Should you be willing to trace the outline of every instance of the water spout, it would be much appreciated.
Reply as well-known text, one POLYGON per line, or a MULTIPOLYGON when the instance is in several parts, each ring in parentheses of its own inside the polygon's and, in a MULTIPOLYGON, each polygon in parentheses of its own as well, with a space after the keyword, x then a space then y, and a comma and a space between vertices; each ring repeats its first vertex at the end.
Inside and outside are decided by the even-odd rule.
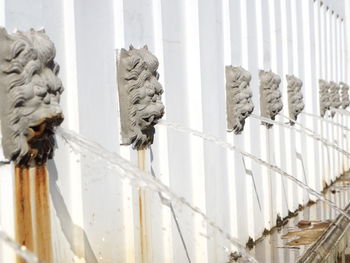
MULTIPOLYGON (((302 114, 321 120, 327 122, 331 124, 339 127, 346 130, 346 131, 350 131, 350 129, 349 128, 334 121, 326 119, 317 115, 305 112, 302 112, 302 114)), ((346 112, 348 111, 338 109, 335 111, 342 113, 345 111, 346 112)), ((301 126, 302 126, 302 124, 295 122, 297 124, 301 126)), ((349 114, 350 116, 350 113, 349 114)))
MULTIPOLYGON (((92 162, 103 162, 107 163, 107 167, 103 167, 109 171, 113 171, 113 174, 117 174, 130 181, 131 184, 161 194, 172 202, 188 208, 197 215, 201 217, 204 222, 214 230, 218 232, 223 238, 231 243, 242 255, 247 261, 254 263, 259 262, 246 250, 245 246, 240 243, 240 241, 233 237, 225 231, 213 221, 207 217, 207 215, 184 198, 177 195, 171 189, 156 178, 149 172, 143 171, 139 169, 127 160, 123 158, 117 153, 110 152, 99 145, 86 139, 75 133, 61 128, 57 128, 57 135, 75 152, 81 155, 81 157, 87 159, 92 162)), ((229 251, 231 250, 225 247, 225 250, 229 251)))
MULTIPOLYGON (((337 145, 333 143, 330 142, 322 137, 321 136, 310 129, 303 126, 299 123, 294 121, 294 123, 299 124, 300 127, 301 125, 301 129, 295 128, 295 127, 285 123, 271 120, 263 117, 252 114, 251 117, 257 119, 257 120, 261 120, 268 123, 275 124, 276 124, 285 128, 292 129, 300 133, 304 133, 305 135, 310 137, 316 140, 321 142, 325 145, 331 147, 339 152, 343 154, 347 157, 350 158, 350 153, 344 150, 337 145)), ((290 120, 287 116, 286 118, 290 120)))
MULTIPOLYGON (((320 200, 323 201, 335 210, 343 215, 350 220, 350 215, 346 214, 348 213, 335 205, 335 203, 327 199, 320 193, 316 191, 304 183, 293 176, 289 174, 277 166, 269 163, 258 157, 250 153, 244 151, 230 144, 215 136, 185 127, 180 124, 162 120, 158 123, 173 129, 180 132, 188 133, 195 136, 214 143, 219 146, 225 148, 229 150, 238 152, 238 153, 251 159, 257 163, 266 167, 278 173, 297 184, 299 186, 304 189, 310 194, 316 197, 320 200)), ((263 121, 269 120, 267 118, 263 118, 263 121)))
POLYGON ((30 251, 26 246, 22 245, 21 245, 12 239, 8 234, 1 230, 1 226, 0 229, 0 239, 5 242, 5 244, 12 248, 16 254, 16 255, 21 257, 23 259, 28 263, 45 263, 38 258, 36 254, 30 251))

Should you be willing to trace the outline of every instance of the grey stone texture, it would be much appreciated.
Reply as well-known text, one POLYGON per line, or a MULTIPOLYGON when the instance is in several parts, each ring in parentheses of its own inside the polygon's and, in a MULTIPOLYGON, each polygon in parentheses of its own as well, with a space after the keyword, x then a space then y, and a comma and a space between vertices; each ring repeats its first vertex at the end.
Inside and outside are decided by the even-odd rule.
POLYGON ((341 106, 344 110, 345 109, 350 105, 349 92, 349 87, 346 83, 342 82, 340 82, 341 96, 341 106))
MULTIPOLYGON (((332 81, 330 83, 330 90, 329 88, 330 96, 330 107, 336 109, 340 107, 342 103, 341 104, 340 95, 340 86, 336 83, 332 81)), ((335 111, 331 111, 331 115, 333 118, 336 112, 335 111)))
MULTIPOLYGON (((290 119, 297 121, 297 116, 301 113, 305 106, 304 102, 303 101, 303 95, 301 90, 303 83, 301 80, 293 75, 286 75, 287 82, 288 102, 289 115, 290 119)), ((295 123, 291 122, 291 126, 295 123)))
POLYGON ((63 91, 61 80, 57 77, 59 70, 59 66, 54 62, 55 54, 55 48, 53 42, 49 39, 44 30, 39 31, 31 30, 27 32, 17 32, 12 34, 8 34, 5 28, 0 28, 0 114, 2 138, 2 144, 5 158, 12 160, 18 165, 24 165, 41 164, 45 163, 48 158, 52 158, 55 144, 54 133, 54 128, 63 121, 63 116, 61 108, 59 104, 60 96, 63 91))
POLYGON ((329 87, 330 89, 330 85, 327 81, 320 79, 319 82, 319 91, 320 109, 320 113, 321 117, 324 117, 328 109, 329 111, 331 106, 329 87))
POLYGON ((254 111, 254 106, 252 100, 252 92, 249 85, 251 80, 251 75, 248 71, 241 67, 226 66, 225 70, 226 78, 226 95, 227 117, 227 125, 228 131, 232 131, 236 134, 240 134, 244 129, 245 119, 254 111))
MULTIPOLYGON (((276 115, 282 110, 283 106, 282 100, 281 93, 279 89, 279 86, 281 82, 281 78, 276 74, 270 71, 259 70, 260 86, 260 106, 261 116, 269 119, 274 120, 276 115)), ((273 125, 265 122, 261 122, 269 129, 273 125)))
POLYGON ((121 49, 118 62, 118 84, 121 127, 122 145, 128 145, 132 144, 133 148, 139 150, 144 149, 152 144, 155 132, 155 126, 157 122, 164 114, 164 106, 161 100, 163 89, 158 80, 159 76, 157 71, 159 63, 156 57, 148 50, 147 45, 139 49, 130 46, 129 50, 121 49))

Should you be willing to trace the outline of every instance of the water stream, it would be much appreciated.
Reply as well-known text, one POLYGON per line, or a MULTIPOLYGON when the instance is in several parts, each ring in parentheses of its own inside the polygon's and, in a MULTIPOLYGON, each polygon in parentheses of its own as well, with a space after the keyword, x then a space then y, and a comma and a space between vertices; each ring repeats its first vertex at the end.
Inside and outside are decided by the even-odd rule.
POLYGON ((304 133, 305 135, 310 137, 317 141, 319 141, 325 145, 331 147, 337 151, 343 154, 347 157, 350 158, 350 153, 341 148, 336 144, 328 141, 328 140, 323 138, 323 137, 312 130, 303 126, 302 124, 295 122, 293 122, 299 125, 301 129, 299 129, 286 123, 282 122, 275 121, 259 116, 252 114, 251 117, 261 121, 269 123, 278 125, 288 129, 294 130, 300 133, 304 133))
MULTIPOLYGON (((56 134, 65 141, 73 151, 81 155, 82 158, 89 158, 99 162, 103 162, 107 164, 105 168, 122 177, 129 180, 131 184, 159 193, 160 193, 170 201, 176 203, 181 206, 189 208, 193 212, 201 217, 204 222, 218 232, 222 237, 228 241, 250 262, 258 262, 247 251, 244 245, 238 240, 227 233, 219 226, 207 217, 205 213, 198 208, 193 206, 190 202, 174 193, 171 189, 148 172, 142 171, 116 153, 110 152, 99 145, 84 138, 73 132, 58 128, 56 134)), ((189 128, 177 123, 162 120, 158 123, 174 130, 192 135, 213 143, 228 150, 235 151, 246 157, 251 159, 257 163, 270 169, 292 181, 320 200, 325 202, 329 206, 350 220, 350 216, 333 202, 324 197, 324 196, 293 176, 289 174, 277 166, 269 163, 258 157, 250 153, 244 151, 215 136, 195 130, 189 128)), ((297 129, 286 124, 273 121, 258 116, 258 119, 274 124, 278 124, 290 129, 297 129)), ((326 141, 318 135, 312 135, 315 139, 334 147, 335 146, 326 141)), ((348 157, 350 155, 346 152, 348 157)))
MULTIPOLYGON (((347 130, 345 131, 350 131, 350 129, 349 128, 334 121, 330 120, 327 119, 317 115, 309 113, 303 112, 301 112, 301 114, 305 114, 304 115, 312 117, 320 120, 323 121, 327 122, 335 126, 337 126, 341 128, 347 130)), ((293 120, 290 121, 292 121, 298 125, 302 126, 302 124, 300 124, 300 123, 293 120)), ((340 112, 342 114, 343 111, 337 109, 337 112, 340 112)), ((284 117, 289 119, 288 117, 281 115, 284 117)))
MULTIPOLYGON (((191 129, 180 124, 167 121, 163 120, 160 120, 159 123, 160 124, 173 129, 177 131, 187 133, 211 142, 221 147, 225 148, 229 150, 238 152, 238 153, 251 159, 257 163, 266 167, 278 173, 297 184, 299 186, 304 189, 310 194, 316 197, 320 200, 324 202, 335 210, 343 215, 350 220, 350 215, 347 214, 347 212, 340 208, 333 202, 327 199, 320 193, 316 191, 295 177, 289 174, 277 166, 269 163, 258 157, 250 153, 244 151, 238 148, 215 136, 195 130, 191 129)), ((265 118, 262 119, 265 121, 265 118)))
MULTIPOLYGON (((194 206, 184 198, 177 195, 167 186, 155 177, 149 172, 143 171, 116 153, 108 151, 96 143, 92 142, 73 132, 61 128, 57 128, 57 135, 64 140, 73 151, 79 154, 84 159, 90 162, 96 162, 104 164, 101 168, 106 169, 114 174, 121 176, 123 179, 127 179, 132 184, 139 187, 159 193, 160 193, 171 202, 190 209, 194 213, 202 218, 203 222, 217 232, 238 250, 242 256, 242 258, 254 263, 258 262, 254 257, 249 254, 244 245, 241 244, 240 241, 233 237, 225 231, 213 221, 207 217, 205 213, 198 208, 194 206)), ((228 252, 232 251, 228 248, 224 248, 228 252)))
POLYGON ((333 108, 331 109, 343 115, 345 115, 350 116, 350 112, 344 109, 339 109, 333 108))
POLYGON ((4 231, 0 230, 0 239, 7 245, 13 249, 16 254, 17 255, 24 259, 27 263, 45 263, 38 258, 36 254, 28 250, 29 249, 25 246, 20 245, 20 244, 15 241, 7 234, 4 231))

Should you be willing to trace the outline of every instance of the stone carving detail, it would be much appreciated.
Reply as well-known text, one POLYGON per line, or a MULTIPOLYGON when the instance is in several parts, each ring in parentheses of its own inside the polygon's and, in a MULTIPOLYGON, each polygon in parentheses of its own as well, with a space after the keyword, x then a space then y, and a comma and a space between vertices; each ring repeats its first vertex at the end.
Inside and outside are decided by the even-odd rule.
POLYGON ((330 86, 328 82, 324 80, 320 79, 319 82, 319 89, 320 107, 320 113, 321 117, 324 117, 328 109, 329 111, 330 109, 331 104, 330 101, 330 95, 329 90, 330 86))
MULTIPOLYGON (((288 84, 287 88, 288 96, 288 101, 289 115, 290 119, 295 120, 297 120, 297 116, 301 113, 305 106, 304 102, 303 101, 303 95, 301 91, 301 90, 303 83, 301 80, 293 75, 286 75, 287 82, 288 84)), ((291 121, 291 125, 295 124, 291 121)))
POLYGON ((8 34, 4 28, 0 28, 0 113, 3 151, 6 158, 14 161, 18 165, 22 165, 26 166, 30 165, 43 164, 48 158, 52 158, 55 143, 54 134, 54 128, 59 125, 63 120, 63 115, 59 104, 60 96, 63 91, 62 83, 58 77, 59 67, 54 61, 55 55, 55 48, 53 42, 49 39, 44 30, 39 31, 31 30, 28 32, 17 32, 13 34, 8 34))
POLYGON ((341 103, 342 103, 341 107, 344 109, 345 109, 350 105, 349 92, 349 87, 346 83, 342 82, 340 82, 341 94, 341 103))
MULTIPOLYGON (((341 104, 340 95, 340 86, 336 83, 332 81, 330 83, 330 90, 329 88, 330 96, 330 104, 331 108, 336 109, 340 107, 342 103, 341 104)), ((331 113, 331 117, 335 117, 334 116, 336 112, 332 110, 331 113)))
POLYGON ((251 74, 247 71, 241 67, 226 66, 226 95, 227 117, 227 123, 228 131, 233 131, 236 135, 242 132, 244 128, 245 120, 254 110, 254 106, 252 100, 252 92, 249 86, 251 79, 251 74))
MULTIPOLYGON (((279 86, 281 82, 281 78, 276 74, 271 71, 267 71, 259 70, 260 86, 260 104, 261 116, 267 118, 274 120, 276 115, 282 110, 283 106, 282 102, 281 93, 279 89, 279 86)), ((269 128, 273 125, 265 122, 261 122, 269 128)))
POLYGON ((140 49, 136 49, 131 46, 129 50, 121 49, 120 56, 118 63, 118 85, 121 120, 121 125, 122 145, 128 145, 132 144, 134 149, 142 149, 146 148, 152 144, 155 131, 154 127, 159 119, 164 115, 164 107, 161 101, 161 96, 163 89, 160 83, 158 82, 159 76, 157 71, 158 67, 158 61, 156 57, 148 51, 147 45, 140 49))

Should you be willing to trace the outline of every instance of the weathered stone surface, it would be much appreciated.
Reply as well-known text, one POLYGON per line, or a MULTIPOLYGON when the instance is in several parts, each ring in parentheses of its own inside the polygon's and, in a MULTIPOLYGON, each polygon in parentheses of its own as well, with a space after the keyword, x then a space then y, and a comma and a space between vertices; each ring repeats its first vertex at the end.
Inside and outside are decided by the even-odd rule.
MULTIPOLYGON (((288 84, 287 89, 288 95, 288 99, 289 117, 293 120, 297 120, 297 117, 303 109, 304 109, 305 105, 303 101, 303 95, 301 91, 301 90, 303 83, 301 80, 293 75, 286 75, 287 82, 288 84)), ((292 126, 295 123, 291 122, 292 126)))
POLYGON ((249 86, 251 79, 251 74, 247 71, 241 67, 226 66, 225 72, 226 74, 226 95, 227 117, 227 125, 228 131, 233 131, 236 135, 242 132, 244 128, 245 120, 254 110, 254 106, 252 100, 252 92, 249 86))
POLYGON ((340 82, 341 94, 341 106, 344 110, 345 109, 350 105, 349 92, 349 87, 346 83, 342 82, 340 82))
MULTIPOLYGON (((267 71, 259 70, 260 86, 260 104, 261 116, 267 118, 274 120, 276 115, 282 110, 283 106, 282 102, 281 93, 279 87, 281 80, 279 76, 271 71, 267 71)), ((265 122, 261 122, 269 128, 273 125, 265 122)))
MULTIPOLYGON (((332 81, 330 83, 330 90, 329 88, 330 96, 330 107, 334 109, 336 109, 340 107, 342 103, 341 104, 340 95, 340 86, 336 83, 332 81)), ((335 111, 331 111, 331 115, 333 118, 336 112, 335 111)))
POLYGON ((52 157, 55 143, 54 134, 54 127, 60 124, 63 120, 63 115, 59 104, 60 96, 63 91, 61 80, 57 76, 60 67, 54 62, 55 54, 55 48, 53 43, 48 37, 43 30, 39 31, 31 30, 28 32, 17 32, 13 34, 8 34, 4 28, 0 28, 0 113, 2 137, 2 144, 5 157, 9 159, 14 160, 17 164, 28 165, 33 163, 40 164, 44 163, 47 159, 52 157))
POLYGON ((147 45, 140 49, 136 49, 131 46, 129 50, 121 49, 118 65, 118 79, 119 101, 120 108, 122 144, 127 145, 132 144, 134 149, 142 149, 146 148, 153 143, 155 129, 154 127, 159 119, 164 115, 164 107, 161 101, 161 96, 163 89, 161 85, 158 81, 159 76, 157 72, 158 66, 158 61, 156 57, 148 51, 147 45))
POLYGON ((329 110, 331 106, 330 99, 330 95, 329 91, 330 85, 327 81, 320 79, 319 82, 319 89, 320 107, 320 114, 323 118, 326 113, 328 109, 329 110))

